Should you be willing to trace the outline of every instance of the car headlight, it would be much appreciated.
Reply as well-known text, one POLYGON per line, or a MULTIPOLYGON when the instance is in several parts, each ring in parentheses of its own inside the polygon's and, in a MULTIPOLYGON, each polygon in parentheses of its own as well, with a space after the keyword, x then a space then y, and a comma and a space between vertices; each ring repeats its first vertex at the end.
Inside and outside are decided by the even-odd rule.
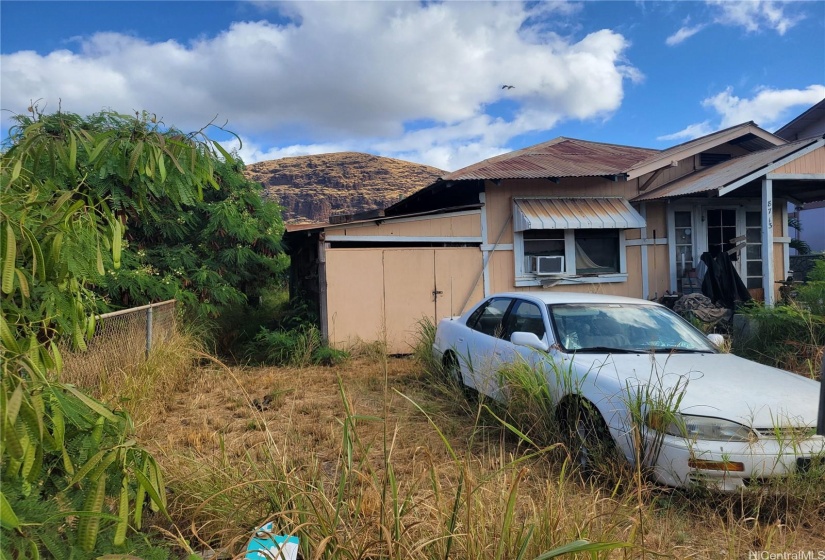
POLYGON ((664 415, 660 413, 651 413, 648 418, 648 425, 653 428, 669 435, 684 437, 689 439, 719 441, 738 441, 745 442, 757 439, 755 432, 746 426, 738 423, 723 419, 711 417, 678 414, 674 415, 664 415), (669 423, 664 417, 669 416, 669 423))

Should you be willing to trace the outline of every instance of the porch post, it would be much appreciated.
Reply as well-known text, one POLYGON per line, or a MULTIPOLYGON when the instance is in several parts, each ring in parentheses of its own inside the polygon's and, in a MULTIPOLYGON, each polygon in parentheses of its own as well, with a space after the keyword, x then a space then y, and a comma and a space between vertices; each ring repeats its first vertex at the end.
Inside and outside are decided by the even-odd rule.
POLYGON ((766 306, 771 307, 774 305, 774 269, 773 264, 774 258, 773 237, 773 203, 772 180, 767 178, 763 178, 762 183, 762 206, 761 210, 762 222, 761 227, 762 263, 764 302, 766 306))

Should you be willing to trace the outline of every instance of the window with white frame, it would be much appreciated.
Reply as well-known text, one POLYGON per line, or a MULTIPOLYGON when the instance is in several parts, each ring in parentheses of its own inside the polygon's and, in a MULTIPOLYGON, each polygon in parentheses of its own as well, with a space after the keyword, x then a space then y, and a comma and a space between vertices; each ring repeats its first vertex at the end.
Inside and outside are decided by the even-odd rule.
POLYGON ((676 259, 676 272, 677 278, 682 279, 686 277, 688 272, 693 270, 695 266, 694 259, 695 254, 692 215, 691 211, 674 211, 675 233, 676 259))
POLYGON ((549 282, 566 284, 577 283, 622 282, 627 281, 626 248, 625 230, 645 228, 645 219, 622 197, 523 197, 513 199, 514 246, 516 286, 532 286, 545 285, 549 282))
POLYGON ((557 263, 559 273, 582 275, 616 274, 621 272, 621 254, 620 231, 615 229, 577 229, 575 230, 528 230, 523 232, 523 248, 524 264, 522 273, 539 275, 553 271, 551 263, 557 263), (559 259, 552 262, 548 259, 559 259))
POLYGON ((619 231, 614 229, 596 229, 592 230, 574 230, 576 274, 607 274, 620 272, 620 238, 619 231))
POLYGON ((761 211, 748 211, 746 214, 745 227, 746 242, 745 259, 745 281, 747 288, 761 288, 763 275, 762 268, 761 221, 761 211))

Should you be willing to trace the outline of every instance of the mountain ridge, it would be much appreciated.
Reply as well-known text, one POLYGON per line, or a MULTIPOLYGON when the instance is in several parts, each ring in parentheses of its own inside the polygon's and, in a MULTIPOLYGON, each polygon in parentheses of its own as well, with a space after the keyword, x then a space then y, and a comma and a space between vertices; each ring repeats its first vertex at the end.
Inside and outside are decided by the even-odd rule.
POLYGON ((352 214, 386 207, 430 184, 446 172, 433 167, 397 159, 356 152, 337 152, 317 155, 288 157, 254 163, 246 166, 245 175, 251 180, 261 183, 264 189, 263 197, 278 202, 284 209, 284 223, 291 224, 326 222, 334 214, 352 214))

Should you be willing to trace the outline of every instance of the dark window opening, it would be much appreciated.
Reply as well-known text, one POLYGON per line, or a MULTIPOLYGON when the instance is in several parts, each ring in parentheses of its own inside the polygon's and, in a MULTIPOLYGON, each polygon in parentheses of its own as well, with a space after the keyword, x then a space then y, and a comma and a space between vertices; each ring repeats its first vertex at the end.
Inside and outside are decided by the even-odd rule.
POLYGON ((595 274, 616 273, 620 272, 619 251, 619 230, 614 230, 600 229, 596 230, 579 230, 575 231, 576 251, 576 274, 595 274))
POLYGON ((711 153, 700 153, 700 165, 703 167, 707 167, 715 165, 731 159, 731 154, 711 153))

